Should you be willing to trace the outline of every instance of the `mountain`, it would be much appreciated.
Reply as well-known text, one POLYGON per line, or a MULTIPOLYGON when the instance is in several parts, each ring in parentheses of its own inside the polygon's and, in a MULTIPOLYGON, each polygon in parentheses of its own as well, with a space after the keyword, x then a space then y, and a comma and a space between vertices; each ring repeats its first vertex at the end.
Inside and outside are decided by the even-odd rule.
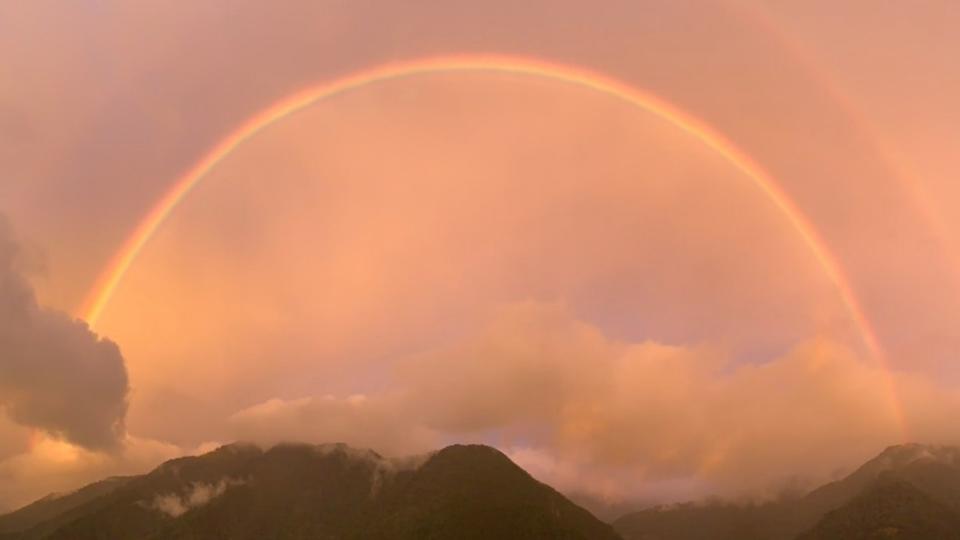
POLYGON ((65 519, 69 519, 75 509, 110 493, 127 483, 131 477, 112 477, 67 494, 52 494, 16 511, 6 515, 0 516, 0 540, 15 532, 30 529, 44 523, 43 530, 50 532, 65 519))
POLYGON ((130 478, 95 495, 93 486, 84 489, 87 495, 57 509, 42 501, 2 519, 21 524, 18 530, 0 538, 14 540, 232 539, 444 539, 556 539, 613 540, 619 538, 612 528, 526 473, 497 450, 484 446, 451 446, 419 459, 390 460, 368 450, 358 450, 342 445, 283 444, 264 451, 253 445, 233 444, 204 455, 171 460, 146 475, 130 478))
MULTIPOLYGON (((839 536, 828 536, 844 523, 860 523, 867 531, 869 518, 879 526, 871 528, 895 534, 890 527, 905 531, 937 530, 934 521, 947 528, 954 526, 950 515, 960 512, 960 448, 910 444, 890 447, 843 479, 824 485, 800 498, 754 505, 739 505, 727 503, 694 503, 652 508, 626 515, 613 522, 615 529, 627 540, 792 540, 809 531, 810 538, 852 538, 847 531, 839 536), (898 501, 911 504, 895 514, 896 505, 887 505, 883 501, 898 501), (907 493, 911 489, 920 495, 910 498, 907 493)), ((938 539, 942 536, 887 536, 891 538, 938 539)))
POLYGON ((684 504, 655 507, 623 516, 614 522, 615 529, 627 540, 702 540, 706 539, 729 540, 745 540, 771 537, 766 530, 774 510, 768 506, 738 505, 727 503, 686 503, 684 504))
POLYGON ((610 527, 545 484, 538 482, 493 447, 455 445, 421 457, 398 460, 343 445, 282 444, 265 450, 253 445, 233 444, 204 455, 173 460, 142 476, 108 479, 68 494, 50 496, 0 518, 0 540, 153 540, 340 539, 507 539, 746 540, 960 540, 960 448, 911 444, 890 447, 844 478, 792 499, 745 505, 720 502, 682 504, 650 508, 620 517, 610 527))
POLYGON ((812 529, 801 536, 799 540, 869 540, 892 539, 915 540, 960 540, 960 514, 925 493, 910 483, 900 480, 885 480, 855 498, 840 508, 830 512, 812 529))

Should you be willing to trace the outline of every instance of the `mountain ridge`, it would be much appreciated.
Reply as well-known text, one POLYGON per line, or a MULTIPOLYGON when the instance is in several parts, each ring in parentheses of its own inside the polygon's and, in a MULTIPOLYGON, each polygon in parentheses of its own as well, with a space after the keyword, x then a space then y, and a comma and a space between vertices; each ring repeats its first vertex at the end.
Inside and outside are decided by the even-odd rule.
POLYGON ((890 446, 846 476, 794 498, 755 504, 717 502, 673 504, 628 513, 607 524, 519 467, 500 451, 484 445, 454 445, 423 455, 397 459, 338 443, 319 445, 285 443, 266 448, 247 443, 233 443, 203 455, 172 459, 141 476, 108 478, 69 493, 48 496, 0 518, 0 540, 247 539, 268 537, 280 539, 321 538, 425 538, 442 539, 525 538, 657 540, 836 540, 861 539, 960 540, 960 482, 960 447, 911 444, 890 446))
POLYGON ((842 540, 849 537, 850 531, 846 524, 854 523, 886 535, 875 538, 901 538, 915 540, 940 540, 940 536, 917 536, 919 530, 943 530, 952 526, 954 514, 960 515, 960 447, 910 443, 890 446, 842 479, 825 484, 795 499, 756 504, 712 503, 685 503, 668 508, 655 507, 624 515, 614 521, 614 527, 627 540, 794 540, 799 538, 842 540), (897 507, 889 500, 900 500, 909 505, 909 511, 897 513, 897 507))
MULTIPOLYGON (((266 449, 242 443, 224 446, 204 455, 177 458, 56 515, 7 533, 2 540, 198 539, 405 538, 539 538, 616 540, 620 536, 610 527, 545 484, 539 482, 495 448, 479 445, 454 445, 415 459, 389 460, 370 450, 356 449, 343 444, 317 445, 286 443, 266 449)), ((50 505, 40 500, 34 505, 50 505)))

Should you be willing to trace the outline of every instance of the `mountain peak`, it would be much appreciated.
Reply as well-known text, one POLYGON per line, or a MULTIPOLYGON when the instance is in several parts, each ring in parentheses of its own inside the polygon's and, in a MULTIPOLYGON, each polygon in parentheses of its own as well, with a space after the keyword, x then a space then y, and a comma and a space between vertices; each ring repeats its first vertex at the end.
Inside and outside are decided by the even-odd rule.
POLYGON ((479 444, 455 444, 446 447, 432 454, 431 458, 436 459, 464 459, 487 460, 513 463, 504 453, 499 450, 490 446, 479 444))
POLYGON ((888 447, 876 457, 861 466, 852 476, 867 479, 874 479, 885 473, 895 473, 918 465, 939 464, 951 466, 960 466, 960 447, 914 443, 906 443, 888 447))
POLYGON ((911 443, 890 446, 844 478, 824 485, 799 498, 756 505, 738 505, 718 503, 678 505, 674 507, 644 510, 623 516, 614 523, 618 530, 628 540, 647 540, 653 538, 665 540, 727 540, 731 538, 757 540, 792 540, 805 531, 811 531, 804 538, 823 540, 862 538, 908 538, 912 540, 958 538, 953 535, 936 535, 960 523, 960 447, 911 443), (856 531, 866 531, 876 536, 855 536, 856 531), (940 531, 931 536, 916 531, 940 531))
POLYGON ((922 460, 939 461, 949 463, 956 463, 960 457, 960 447, 945 445, 939 445, 915 443, 904 443, 886 448, 876 459, 887 460, 894 466, 900 466, 908 464, 914 461, 922 460))
POLYGON ((960 514, 910 482, 890 479, 881 481, 840 508, 827 513, 819 523, 797 540, 851 540, 884 538, 960 540, 960 514))

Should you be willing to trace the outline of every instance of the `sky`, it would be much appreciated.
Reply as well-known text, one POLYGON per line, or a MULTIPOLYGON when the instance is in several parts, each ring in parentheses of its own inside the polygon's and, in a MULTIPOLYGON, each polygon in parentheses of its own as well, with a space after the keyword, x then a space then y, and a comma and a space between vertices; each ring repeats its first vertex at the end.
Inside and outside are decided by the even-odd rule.
POLYGON ((904 3, 728 0, 614 1, 196 1, 40 0, 0 3, 0 478, 0 511, 113 474, 141 473, 171 457, 204 451, 233 440, 345 442, 391 455, 422 453, 456 441, 494 444, 539 478, 564 491, 613 502, 667 502, 709 496, 763 498, 837 477, 890 445, 908 441, 958 445, 960 276, 960 165, 955 158, 960 139, 958 4, 947 0, 904 3), (457 61, 475 66, 494 55, 498 69, 437 70, 372 81, 315 101, 257 130, 215 162, 157 225, 108 297, 102 286, 125 246, 187 172, 252 118, 302 91, 382 68, 457 61), (645 106, 601 87, 603 82, 645 97, 645 106), (90 316, 90 298, 105 299, 99 318, 90 316), (551 65, 551 76, 519 68, 551 65))

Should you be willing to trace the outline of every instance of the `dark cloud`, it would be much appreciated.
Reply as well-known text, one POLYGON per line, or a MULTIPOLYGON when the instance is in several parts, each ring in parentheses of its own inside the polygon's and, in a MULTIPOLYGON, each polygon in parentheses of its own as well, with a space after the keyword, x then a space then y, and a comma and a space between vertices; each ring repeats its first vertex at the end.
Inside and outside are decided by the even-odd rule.
POLYGON ((23 272, 20 251, 9 224, 0 217, 0 406, 13 421, 21 425, 37 428, 89 449, 112 449, 118 447, 124 435, 124 420, 127 408, 128 381, 124 360, 116 344, 93 333, 86 324, 58 311, 44 308, 39 305, 23 272))

